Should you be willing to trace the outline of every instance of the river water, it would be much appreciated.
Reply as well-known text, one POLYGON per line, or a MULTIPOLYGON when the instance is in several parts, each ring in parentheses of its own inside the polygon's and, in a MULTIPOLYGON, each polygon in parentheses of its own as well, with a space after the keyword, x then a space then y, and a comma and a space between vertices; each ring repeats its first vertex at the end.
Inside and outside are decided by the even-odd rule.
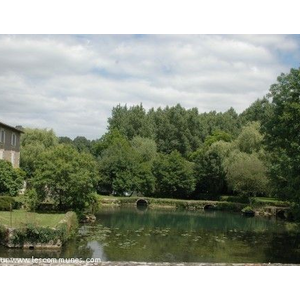
POLYGON ((300 263, 300 233, 293 224, 279 220, 262 217, 249 218, 236 213, 213 211, 198 211, 140 210, 136 208, 103 209, 97 216, 97 223, 81 226, 78 236, 74 240, 70 241, 59 251, 8 249, 0 246, 0 257, 29 257, 94 258, 99 258, 103 261, 169 262, 235 263, 300 263))

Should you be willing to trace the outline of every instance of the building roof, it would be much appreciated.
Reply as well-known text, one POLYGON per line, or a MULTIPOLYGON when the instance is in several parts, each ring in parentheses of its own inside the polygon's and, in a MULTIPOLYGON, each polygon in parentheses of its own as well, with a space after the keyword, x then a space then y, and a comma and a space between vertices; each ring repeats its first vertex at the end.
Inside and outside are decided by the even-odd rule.
POLYGON ((1 122, 0 120, 0 128, 1 126, 6 127, 14 131, 16 131, 20 133, 24 133, 24 131, 18 128, 14 127, 11 126, 1 122))

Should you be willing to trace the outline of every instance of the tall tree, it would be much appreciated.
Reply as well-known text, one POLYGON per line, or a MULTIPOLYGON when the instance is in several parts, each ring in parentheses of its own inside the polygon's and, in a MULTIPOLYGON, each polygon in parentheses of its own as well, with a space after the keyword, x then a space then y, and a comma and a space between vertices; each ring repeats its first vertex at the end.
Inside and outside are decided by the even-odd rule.
POLYGON ((196 183, 196 189, 194 194, 196 198, 210 198, 215 199, 219 195, 226 192, 226 174, 224 166, 224 161, 228 155, 231 148, 231 144, 227 142, 221 141, 217 141, 209 146, 206 145, 195 152, 191 155, 191 158, 194 163, 196 183))
POLYGON ((154 163, 153 168, 153 172, 156 178, 156 195, 161 197, 184 198, 188 198, 195 189, 195 181, 193 167, 193 163, 186 160, 182 157, 178 151, 174 151, 167 155, 160 154, 154 163))
POLYGON ((284 199, 294 200, 299 202, 300 198, 300 68, 298 69, 291 69, 288 74, 282 74, 277 78, 277 82, 270 87, 270 92, 267 97, 272 100, 273 112, 263 128, 266 134, 266 143, 270 152, 272 153, 271 158, 272 167, 271 170, 271 178, 278 196, 284 199))
POLYGON ((249 122, 260 122, 261 124, 265 124, 268 120, 272 113, 273 107, 272 105, 266 97, 262 98, 264 99, 258 99, 240 114, 240 118, 242 123, 245 124, 249 122))

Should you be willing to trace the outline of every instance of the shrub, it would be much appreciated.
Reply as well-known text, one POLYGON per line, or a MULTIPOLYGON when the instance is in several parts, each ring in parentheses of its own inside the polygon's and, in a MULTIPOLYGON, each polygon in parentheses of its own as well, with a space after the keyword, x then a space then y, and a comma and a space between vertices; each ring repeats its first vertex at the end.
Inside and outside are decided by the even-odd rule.
MULTIPOLYGON (((73 236, 77 230, 78 226, 78 222, 76 214, 73 212, 68 212, 65 216, 63 220, 59 222, 59 223, 55 228, 45 227, 41 227, 30 224, 23 228, 18 228, 13 231, 12 243, 16 246, 22 246, 26 243, 36 244, 39 243, 48 243, 53 240, 54 245, 59 239, 63 243, 73 236)), ((1 238, 1 231, 0 236, 1 238)))
POLYGON ((252 208, 253 207, 247 206, 241 210, 243 214, 254 214, 254 212, 252 208))
POLYGON ((240 203, 249 204, 250 202, 250 198, 245 196, 225 196, 224 198, 224 195, 221 199, 221 200, 233 203, 240 203))
POLYGON ((35 189, 29 189, 31 190, 27 190, 24 196, 25 196, 24 203, 26 211, 27 210, 32 211, 36 211, 36 210, 38 207, 38 198, 37 193, 35 189))
POLYGON ((12 242, 14 245, 18 245, 23 246, 26 242, 34 244, 39 243, 48 243, 52 240, 55 244, 58 240, 62 240, 64 234, 63 230, 57 230, 52 228, 46 227, 37 227, 31 224, 28 224, 25 228, 17 229, 14 230, 14 232, 12 242))
POLYGON ((9 196, 0 196, 0 211, 9 211, 14 208, 15 204, 15 202, 14 198, 13 198, 9 196))
POLYGON ((24 172, 20 169, 14 169, 11 164, 12 163, 2 160, 0 160, 0 194, 8 195, 12 196, 16 196, 21 188, 22 188, 24 177, 24 172))

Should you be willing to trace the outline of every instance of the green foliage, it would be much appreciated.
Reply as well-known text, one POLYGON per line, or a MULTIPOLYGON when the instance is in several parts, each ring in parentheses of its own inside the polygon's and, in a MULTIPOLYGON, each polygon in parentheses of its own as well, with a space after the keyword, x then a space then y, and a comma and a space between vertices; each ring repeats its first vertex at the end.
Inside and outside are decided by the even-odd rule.
POLYGON ((34 129, 26 128, 25 133, 21 137, 21 160, 20 165, 22 169, 26 172, 27 177, 32 177, 34 172, 36 168, 36 163, 37 159, 42 153, 48 149, 57 145, 58 143, 58 139, 55 134, 53 130, 41 129, 34 129))
POLYGON ((249 153, 250 154, 254 152, 258 152, 262 147, 263 136, 260 132, 260 124, 257 122, 251 122, 253 123, 248 123, 244 128, 243 126, 242 131, 239 135, 235 142, 237 146, 241 152, 249 153))
POLYGON ((206 146, 200 149, 191 155, 191 158, 194 163, 195 174, 196 180, 196 189, 194 194, 196 198, 203 198, 203 194, 211 195, 207 198, 214 198, 226 190, 226 173, 223 164, 223 162, 230 148, 230 144, 223 141, 212 143, 210 147, 206 146))
POLYGON ((72 143, 74 147, 78 150, 78 152, 82 153, 83 152, 90 153, 91 151, 91 141, 82 136, 77 136, 73 141, 72 143))
POLYGON ((52 240, 55 244, 63 235, 64 237, 64 231, 62 230, 59 232, 54 229, 47 227, 37 227, 31 224, 28 224, 27 226, 23 228, 15 229, 13 234, 12 243, 16 246, 22 246, 26 243, 34 244, 39 243, 48 243, 52 240))
POLYGON ((59 144, 67 144, 71 145, 73 144, 73 140, 71 138, 67 137, 59 137, 58 140, 59 144))
POLYGON ((0 196, 0 211, 9 211, 15 207, 15 202, 14 198, 13 198, 9 196, 0 196))
POLYGON ((250 201, 249 197, 245 196, 222 196, 221 199, 223 201, 225 201, 233 203, 244 203, 249 204, 250 202, 250 201))
POLYGON ((277 195, 283 199, 288 199, 296 201, 300 201, 300 69, 291 69, 288 74, 281 74, 277 79, 277 83, 272 85, 268 96, 272 101, 273 112, 263 129, 266 134, 266 142, 268 149, 271 153, 271 167, 270 174, 274 189, 277 195))
POLYGON ((112 117, 109 120, 109 131, 117 130, 130 141, 137 136, 154 139, 157 145, 158 152, 168 154, 175 150, 181 153, 184 157, 188 157, 190 154, 198 149, 207 137, 216 133, 214 141, 221 140, 229 141, 232 135, 234 138, 239 133, 241 125, 238 114, 232 108, 223 113, 219 113, 213 112, 200 114, 196 108, 186 109, 179 104, 173 107, 159 108, 157 110, 151 109, 146 113, 142 105, 130 107, 130 108, 119 106, 113 109, 112 117))
POLYGON ((18 169, 14 169, 11 164, 12 163, 2 160, 0 160, 0 194, 4 195, 6 194, 12 196, 16 196, 21 188, 22 188, 24 179, 24 173, 22 170, 18 169))
POLYGON ((232 140, 232 136, 228 133, 220 130, 215 130, 212 135, 206 137, 205 141, 205 145, 207 146, 211 146, 214 143, 220 141, 230 142, 232 140))
POLYGON ((147 138, 143 138, 139 136, 137 136, 132 139, 131 144, 132 147, 137 154, 140 162, 147 162, 152 161, 156 158, 157 152, 157 146, 154 140, 147 138))
POLYGON ((178 151, 174 151, 168 155, 159 155, 155 161, 153 165, 153 172, 156 179, 156 187, 155 192, 156 196, 162 197, 181 198, 185 198, 189 197, 195 188, 195 181, 193 169, 193 163, 186 160, 182 157, 178 151))
POLYGON ((226 176, 229 187, 235 192, 245 197, 254 196, 258 194, 263 194, 267 192, 268 181, 267 176, 267 170, 263 162, 261 161, 256 153, 250 154, 241 152, 237 151, 232 152, 228 158, 225 163, 227 173, 226 176))
POLYGON ((109 127, 109 131, 114 130, 118 130, 122 135, 126 137, 130 140, 135 136, 145 137, 149 138, 153 137, 153 133, 150 119, 148 117, 145 110, 141 104, 128 108, 127 105, 123 106, 119 105, 113 108, 112 113, 112 117, 108 119, 109 127))
POLYGON ((258 122, 263 125, 268 121, 273 112, 273 107, 266 97, 265 96, 262 100, 258 99, 247 108, 240 116, 241 121, 243 124, 247 124, 249 122, 258 122))
POLYGON ((89 194, 94 191, 97 182, 98 174, 95 161, 91 155, 84 153, 80 153, 71 146, 63 144, 45 151, 38 157, 36 164, 36 169, 33 180, 33 185, 37 192, 39 201, 43 201, 48 197, 54 200, 59 209, 65 210, 70 209, 83 209, 89 205, 89 194))
POLYGON ((241 210, 243 212, 241 213, 248 214, 253 214, 254 212, 252 208, 253 207, 247 206, 241 210))
POLYGON ((36 211, 39 205, 38 197, 37 193, 35 189, 27 189, 24 196, 24 205, 26 210, 31 211, 36 211))
POLYGON ((106 134, 98 143, 97 148, 99 159, 100 178, 98 186, 98 190, 102 193, 114 193, 118 195, 124 195, 125 192, 130 193, 134 191, 146 194, 152 193, 154 189, 154 183, 155 179, 152 173, 152 167, 153 161, 156 156, 156 146, 153 140, 147 138, 135 137, 129 144, 129 141, 117 131, 115 130, 106 134))
POLYGON ((63 243, 67 240, 74 235, 78 227, 78 220, 76 214, 73 212, 67 212, 63 220, 59 222, 55 228, 37 226, 32 224, 27 224, 25 227, 21 228, 14 229, 12 237, 12 243, 16 246, 20 246, 22 247, 25 243, 29 243, 34 245, 38 243, 46 244, 50 242, 56 243, 59 241, 63 243))

